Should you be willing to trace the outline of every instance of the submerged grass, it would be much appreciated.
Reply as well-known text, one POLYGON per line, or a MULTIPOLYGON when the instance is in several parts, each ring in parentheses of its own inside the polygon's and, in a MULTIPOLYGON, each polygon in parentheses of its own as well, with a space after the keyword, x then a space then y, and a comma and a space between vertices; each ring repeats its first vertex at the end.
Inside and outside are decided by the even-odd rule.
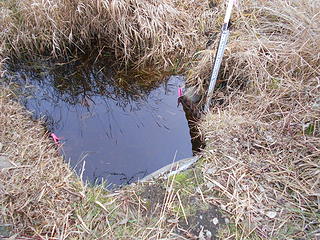
MULTIPOLYGON (((188 194, 203 202, 219 206, 230 215, 231 221, 221 234, 221 239, 317 239, 320 235, 320 154, 319 150, 320 76, 320 56, 318 52, 320 45, 320 0, 283 1, 279 0, 263 1, 244 0, 234 12, 231 37, 226 51, 213 108, 200 122, 207 146, 203 153, 205 159, 201 164, 204 180, 197 182, 196 193, 190 193, 190 185, 182 189, 185 175, 181 175, 167 180, 159 202, 155 205, 144 199, 140 185, 110 193, 101 186, 92 188, 85 186, 75 177, 49 141, 40 123, 31 121, 20 106, 11 100, 12 94, 5 89, 0 94, 1 120, 0 142, 4 144, 4 151, 15 167, 0 172, 2 220, 14 224, 14 232, 55 239, 191 239, 199 236, 190 235, 186 230, 181 236, 174 231, 180 219, 187 219, 188 207, 183 195, 188 194)), ((79 54, 98 45, 102 55, 105 50, 112 51, 116 58, 129 66, 154 65, 173 68, 182 62, 191 66, 188 76, 188 84, 197 86, 202 94, 209 78, 217 40, 217 36, 223 17, 224 7, 222 1, 135 1, 131 0, 109 1, 29 1, 0 1, 0 49, 1 63, 6 56, 22 56, 45 53, 60 56, 79 54)))

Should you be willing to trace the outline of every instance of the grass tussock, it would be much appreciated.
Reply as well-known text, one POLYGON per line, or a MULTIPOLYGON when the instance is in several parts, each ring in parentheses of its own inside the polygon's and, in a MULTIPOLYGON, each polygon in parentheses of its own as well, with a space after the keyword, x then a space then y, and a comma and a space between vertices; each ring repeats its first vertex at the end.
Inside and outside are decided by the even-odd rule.
MULTIPOLYGON (((180 10, 170 1, 131 0, 109 1, 105 0, 93 1, 88 0, 82 1, 77 0, 71 1, 58 0, 54 1, 27 0, 25 1, 12 0, 0 2, 0 33, 1 51, 5 54, 18 56, 32 56, 36 54, 49 54, 58 57, 84 53, 94 49, 102 54, 112 53, 119 62, 129 63, 136 67, 153 64, 161 68, 174 67, 193 52, 198 43, 197 24, 190 15, 180 10)), ((182 4, 179 8, 183 8, 186 4, 182 4)))
MULTIPOLYGON (((276 99, 281 101, 282 111, 261 111, 261 108, 246 110, 241 106, 233 106, 220 115, 212 114, 208 115, 202 127, 207 139, 208 146, 205 155, 208 160, 203 169, 210 195, 217 191, 220 198, 215 199, 213 203, 218 203, 222 208, 231 213, 236 224, 243 229, 244 238, 256 233, 263 239, 286 239, 297 236, 304 238, 310 238, 319 233, 319 198, 320 182, 319 139, 318 118, 319 110, 311 110, 311 106, 295 105, 296 103, 288 103, 292 110, 285 110, 284 99, 276 99), (271 116, 275 117, 271 122, 264 120, 271 116)), ((240 104, 245 105, 246 100, 239 98, 240 104)), ((261 104, 258 100, 255 104, 261 104)), ((238 232, 233 234, 242 235, 238 232)))
MULTIPOLYGON (((299 1, 282 1, 278 0, 268 1, 251 1, 247 0, 242 2, 238 9, 237 7, 233 15, 230 38, 227 47, 221 72, 218 81, 227 81, 230 89, 235 90, 242 84, 248 84, 257 92, 265 90, 273 79, 276 81, 282 81, 285 79, 307 79, 319 75, 319 65, 320 57, 316 50, 320 45, 320 29, 319 24, 320 20, 319 11, 320 2, 307 0, 299 1)), ((189 81, 197 84, 201 90, 205 85, 211 72, 212 64, 218 40, 218 37, 214 42, 209 48, 197 53, 196 60, 194 66, 189 73, 189 81)), ((225 13, 220 11, 217 15, 217 20, 225 13)), ((219 25, 214 28, 219 30, 219 25)))
MULTIPOLYGON (((316 51, 320 45, 320 15, 320 1, 247 1, 242 3, 241 10, 237 12, 220 80, 226 81, 226 87, 222 87, 215 93, 220 99, 220 106, 217 101, 211 112, 203 119, 202 128, 207 144, 205 154, 207 161, 203 169, 208 189, 206 193, 208 201, 218 204, 233 216, 235 227, 231 227, 224 237, 230 237, 236 239, 317 239, 319 235, 320 217, 319 213, 320 205, 320 168, 319 133, 320 56, 316 51), (218 194, 218 198, 212 198, 212 194, 218 194)), ((214 55, 211 49, 199 53, 201 59, 191 76, 199 79, 203 83, 210 74, 209 63, 214 55)))
POLYGON ((12 164, 12 167, 5 169, 0 172, 1 194, 0 202, 3 221, 12 223, 16 227, 25 234, 32 233, 36 235, 43 233, 60 236, 69 234, 68 229, 71 213, 73 208, 72 203, 77 199, 82 197, 76 189, 81 187, 81 183, 76 181, 73 173, 65 163, 45 133, 42 125, 38 122, 34 122, 21 106, 17 103, 10 100, 9 92, 1 91, 0 102, 1 111, 0 116, 1 122, 0 141, 3 145, 2 152, 12 164))

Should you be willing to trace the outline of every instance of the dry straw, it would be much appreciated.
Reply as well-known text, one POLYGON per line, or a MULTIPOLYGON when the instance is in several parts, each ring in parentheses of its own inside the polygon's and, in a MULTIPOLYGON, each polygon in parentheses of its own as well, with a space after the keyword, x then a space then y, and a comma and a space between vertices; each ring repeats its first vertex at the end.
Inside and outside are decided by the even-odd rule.
MULTIPOLYGON (((256 91, 264 90, 273 78, 279 79, 286 78, 293 79, 300 78, 306 79, 319 74, 319 55, 316 50, 320 46, 319 29, 319 1, 311 1, 307 0, 299 1, 251 1, 242 1, 239 9, 234 12, 232 22, 230 39, 225 53, 225 57, 220 80, 227 81, 229 86, 237 88, 240 84, 252 84, 256 91)), ((194 65, 189 74, 189 79, 195 83, 201 88, 210 74, 217 41, 207 49, 197 53, 197 60, 194 65)), ((218 19, 223 16, 223 12, 219 11, 218 19)), ((215 29, 220 29, 218 24, 215 29)))
MULTIPOLYGON (((315 239, 319 236, 320 182, 319 107, 320 85, 320 56, 317 52, 320 46, 320 1, 280 1, 244 1, 236 18, 228 47, 221 80, 228 82, 226 87, 220 84, 221 89, 216 92, 216 97, 221 99, 203 121, 202 130, 207 140, 206 163, 203 169, 208 189, 206 193, 207 200, 219 205, 232 214, 235 227, 228 230, 224 236, 239 239, 288 239, 292 238, 315 239), (220 198, 211 198, 215 192, 220 198)), ((209 65, 214 51, 207 50, 200 53, 199 63, 191 74, 191 78, 197 78, 201 84, 210 73, 209 65)))
MULTIPOLYGON (((222 233, 222 239, 283 239, 298 238, 315 239, 319 232, 320 187, 319 124, 320 55, 318 51, 320 44, 320 0, 256 1, 247 0, 240 3, 239 9, 234 14, 232 30, 224 61, 215 103, 211 113, 204 118, 201 126, 207 142, 203 172, 206 186, 202 196, 203 200, 218 205, 230 213, 235 226, 222 233)), ((216 42, 210 45, 211 40, 215 40, 215 32, 219 32, 224 11, 223 5, 217 3, 217 7, 210 8, 201 1, 124 1, 1 1, 0 30, 1 56, 49 53, 64 57, 70 53, 80 53, 97 45, 102 49, 111 49, 119 60, 136 66, 152 64, 163 67, 185 60, 192 65, 189 75, 189 84, 195 84, 201 92, 210 75, 216 42)), ((22 108, 8 99, 11 94, 5 91, 1 93, 0 108, 1 127, 0 140, 8 157, 16 166, 0 173, 1 201, 6 220, 15 223, 15 230, 45 237, 84 239, 97 238, 114 239, 131 236, 147 239, 165 237, 174 238, 173 227, 162 219, 147 218, 146 211, 148 203, 133 189, 125 189, 111 195, 101 187, 87 188, 77 181, 59 156, 39 123, 31 121, 22 108)), ((164 196, 163 204, 158 205, 156 217, 174 216, 173 201, 179 202, 179 197, 168 182, 169 191, 164 196)), ((215 6, 216 1, 210 1, 210 6, 215 6)))
MULTIPOLYGON (((19 56, 31 56, 35 54, 49 54, 59 57, 63 57, 76 54, 81 54, 93 50, 113 53, 117 61, 136 66, 155 65, 162 69, 175 67, 191 54, 198 44, 197 23, 192 16, 176 7, 173 2, 162 0, 153 1, 149 0, 124 0, 110 1, 106 0, 92 1, 88 0, 82 1, 67 1, 61 0, 53 1, 28 0, 24 1, 8 1, 0 2, 1 11, 0 22, 0 40, 3 44, 2 49, 8 54, 19 56)), ((181 1, 178 7, 183 8, 187 5, 181 1)), ((206 8, 204 4, 201 9, 206 8)))
POLYGON ((69 224, 72 211, 72 203, 82 196, 74 189, 82 185, 75 180, 72 172, 64 162, 44 131, 41 123, 35 122, 30 119, 30 115, 26 114, 24 109, 16 103, 8 99, 10 93, 2 90, 0 98, 0 116, 1 124, 0 141, 4 147, 2 153, 6 155, 8 160, 12 163, 12 167, 0 171, 1 201, 3 221, 9 222, 15 225, 17 229, 25 234, 32 232, 32 235, 46 233, 59 236, 70 233, 64 232, 69 224))

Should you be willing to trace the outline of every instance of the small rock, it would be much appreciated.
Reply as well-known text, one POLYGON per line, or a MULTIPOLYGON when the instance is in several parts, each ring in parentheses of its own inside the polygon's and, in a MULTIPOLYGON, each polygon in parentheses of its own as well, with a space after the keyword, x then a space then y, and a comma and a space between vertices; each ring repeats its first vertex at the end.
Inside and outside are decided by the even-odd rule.
POLYGON ((210 240, 212 239, 212 235, 211 231, 207 230, 204 230, 203 227, 202 227, 200 232, 198 236, 198 239, 201 240, 210 240))
POLYGON ((260 192, 264 193, 265 192, 265 188, 264 190, 263 186, 259 185, 258 188, 260 191, 260 192))
POLYGON ((212 237, 212 235, 211 231, 207 230, 204 230, 206 237, 206 239, 211 239, 212 237))
POLYGON ((272 219, 276 217, 277 213, 273 211, 270 211, 266 213, 267 216, 272 219))
POLYGON ((268 143, 274 143, 275 142, 274 138, 270 135, 266 135, 266 139, 268 143))
POLYGON ((222 204, 221 204, 220 208, 225 211, 227 208, 227 206, 222 204))
POLYGON ((311 125, 311 123, 309 122, 305 123, 302 125, 302 127, 304 131, 310 127, 311 125))
POLYGON ((196 189, 195 189, 197 193, 200 193, 201 195, 202 191, 200 187, 196 187, 196 189))
POLYGON ((173 191, 173 187, 172 186, 170 187, 166 187, 166 191, 170 193, 171 192, 173 191))
POLYGON ((203 229, 203 225, 201 228, 201 231, 199 232, 198 239, 201 240, 206 240, 205 237, 205 235, 203 229))
POLYGON ((13 167, 13 163, 12 165, 7 158, 8 157, 2 156, 0 156, 0 170, 3 169, 13 167))
POLYGON ((220 221, 216 218, 214 218, 211 220, 214 225, 217 225, 219 222, 220 221))
POLYGON ((223 92, 219 92, 217 95, 217 98, 223 99, 225 96, 223 92))
POLYGON ((213 174, 217 171, 216 170, 215 168, 210 168, 206 170, 206 173, 209 174, 213 174))
POLYGON ((2 151, 3 145, 0 141, 0 153, 2 151))

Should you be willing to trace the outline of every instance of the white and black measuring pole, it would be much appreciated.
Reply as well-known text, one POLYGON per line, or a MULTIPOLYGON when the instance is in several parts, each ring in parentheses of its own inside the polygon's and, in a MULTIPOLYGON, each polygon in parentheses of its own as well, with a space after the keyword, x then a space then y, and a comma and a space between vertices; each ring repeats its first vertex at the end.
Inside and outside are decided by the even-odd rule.
POLYGON ((213 68, 212 72, 209 86, 207 94, 206 105, 205 103, 204 111, 207 113, 209 110, 212 97, 214 88, 215 88, 216 83, 219 71, 223 57, 226 46, 229 36, 229 23, 233 6, 236 0, 229 0, 224 21, 221 32, 221 35, 218 47, 216 54, 213 68))

